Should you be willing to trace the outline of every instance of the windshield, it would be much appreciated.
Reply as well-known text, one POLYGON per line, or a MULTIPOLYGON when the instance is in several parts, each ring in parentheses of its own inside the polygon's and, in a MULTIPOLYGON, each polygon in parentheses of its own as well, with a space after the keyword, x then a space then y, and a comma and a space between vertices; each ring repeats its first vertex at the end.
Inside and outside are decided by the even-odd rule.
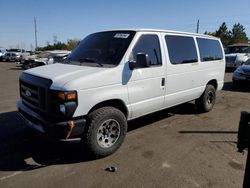
POLYGON ((250 65, 250 59, 249 59, 243 64, 247 65, 250 65))
POLYGON ((229 46, 231 47, 227 47, 226 52, 226 54, 237 53, 250 53, 250 47, 248 46, 229 46))
POLYGON ((91 66, 110 66, 112 67, 118 65, 132 40, 135 34, 135 31, 110 31, 106 32, 103 32, 91 34, 81 41, 79 45, 75 48, 68 58, 68 63, 73 64, 91 66))
POLYGON ((19 49, 10 49, 7 51, 12 52, 21 52, 21 50, 19 49))

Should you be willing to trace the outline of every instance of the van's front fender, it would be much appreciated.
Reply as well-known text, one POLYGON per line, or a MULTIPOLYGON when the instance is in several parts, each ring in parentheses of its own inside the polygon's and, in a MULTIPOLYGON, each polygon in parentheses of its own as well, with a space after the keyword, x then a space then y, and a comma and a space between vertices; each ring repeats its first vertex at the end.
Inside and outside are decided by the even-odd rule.
POLYGON ((74 117, 83 116, 83 115, 87 115, 92 108, 98 104, 103 102, 106 101, 117 99, 121 101, 126 105, 128 113, 128 117, 130 117, 130 112, 131 112, 128 98, 127 87, 126 85, 116 84, 115 85, 111 85, 107 86, 81 90, 77 91, 78 95, 78 106, 74 114, 74 117))

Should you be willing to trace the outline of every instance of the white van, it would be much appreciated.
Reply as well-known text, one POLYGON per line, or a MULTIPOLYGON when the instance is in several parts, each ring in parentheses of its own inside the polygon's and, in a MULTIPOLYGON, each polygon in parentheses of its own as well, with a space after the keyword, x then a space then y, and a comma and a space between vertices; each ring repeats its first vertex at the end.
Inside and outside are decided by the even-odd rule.
POLYGON ((24 71, 20 77, 20 91, 21 99, 16 103, 21 115, 26 121, 28 125, 41 133, 62 141, 82 141, 86 149, 92 154, 97 157, 107 156, 117 150, 123 142, 127 129, 127 121, 167 108, 183 103, 195 100, 199 110, 206 112, 211 110, 215 102, 216 92, 222 89, 225 69, 225 57, 222 45, 219 39, 211 36, 171 31, 147 29, 130 29, 126 30, 114 30, 95 33, 86 37, 72 52, 65 63, 59 63, 31 69, 24 71))

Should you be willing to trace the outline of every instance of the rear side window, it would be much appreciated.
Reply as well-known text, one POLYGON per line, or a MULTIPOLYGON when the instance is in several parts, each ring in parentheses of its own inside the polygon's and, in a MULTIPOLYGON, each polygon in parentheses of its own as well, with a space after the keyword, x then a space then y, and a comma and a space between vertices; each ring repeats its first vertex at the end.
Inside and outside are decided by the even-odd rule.
POLYGON ((169 55, 169 57, 171 64, 178 64, 193 63, 198 61, 197 53, 195 44, 194 39, 193 37, 183 36, 166 35, 165 38, 169 55))
POLYGON ((207 39, 203 38, 197 38, 197 41, 199 49, 201 61, 204 62, 208 61, 219 60, 223 59, 223 54, 221 46, 218 40, 207 39))
POLYGON ((147 35, 142 35, 139 39, 137 43, 135 45, 133 49, 129 59, 133 61, 136 61, 136 57, 137 53, 143 53, 148 54, 150 65, 160 65, 162 64, 161 53, 160 49, 159 40, 157 35, 153 35, 149 34, 147 35))

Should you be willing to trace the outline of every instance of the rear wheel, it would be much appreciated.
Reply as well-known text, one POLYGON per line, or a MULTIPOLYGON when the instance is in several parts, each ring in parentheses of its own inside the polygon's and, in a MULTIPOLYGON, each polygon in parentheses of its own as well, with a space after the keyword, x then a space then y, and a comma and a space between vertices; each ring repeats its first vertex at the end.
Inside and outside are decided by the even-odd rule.
POLYGON ((88 121, 88 126, 83 136, 83 143, 91 155, 97 158, 104 157, 113 153, 120 147, 125 137, 127 130, 127 122, 125 117, 123 113, 119 110, 113 107, 104 107, 94 111, 89 114, 88 121))
POLYGON ((203 112, 209 112, 213 107, 215 102, 216 96, 216 91, 213 85, 207 85, 204 92, 203 93, 200 98, 196 100, 196 105, 198 109, 198 111, 203 112))

